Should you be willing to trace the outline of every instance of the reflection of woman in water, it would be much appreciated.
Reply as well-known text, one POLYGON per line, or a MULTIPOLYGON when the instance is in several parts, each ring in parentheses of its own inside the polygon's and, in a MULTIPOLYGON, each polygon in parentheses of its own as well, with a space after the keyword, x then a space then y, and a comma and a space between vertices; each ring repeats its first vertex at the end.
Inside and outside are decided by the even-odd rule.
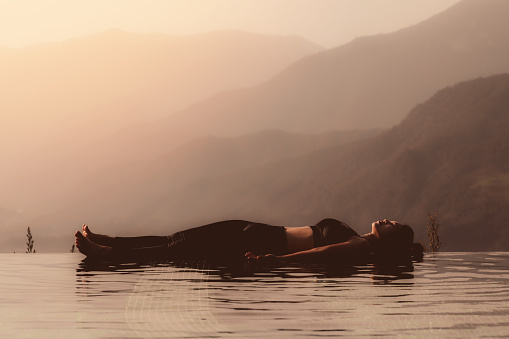
POLYGON ((348 261, 370 256, 422 260, 423 246, 413 242, 414 234, 410 227, 395 221, 384 220, 373 222, 371 232, 360 236, 345 223, 332 219, 324 219, 314 226, 294 227, 275 226, 239 220, 223 221, 178 232, 168 236, 112 237, 91 232, 87 225, 83 225, 83 232, 76 231, 76 247, 86 256, 94 259, 139 261, 156 260, 189 259, 222 260, 230 261, 245 257, 250 261, 279 263, 284 262, 323 261, 348 261))

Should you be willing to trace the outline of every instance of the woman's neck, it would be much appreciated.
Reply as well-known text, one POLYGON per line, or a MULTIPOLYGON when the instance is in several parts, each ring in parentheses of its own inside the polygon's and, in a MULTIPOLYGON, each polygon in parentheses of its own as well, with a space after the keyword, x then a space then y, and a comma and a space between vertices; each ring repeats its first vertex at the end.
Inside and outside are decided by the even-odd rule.
POLYGON ((379 242, 379 238, 376 236, 371 232, 363 235, 360 237, 366 239, 370 244, 372 248, 372 250, 377 246, 379 242))

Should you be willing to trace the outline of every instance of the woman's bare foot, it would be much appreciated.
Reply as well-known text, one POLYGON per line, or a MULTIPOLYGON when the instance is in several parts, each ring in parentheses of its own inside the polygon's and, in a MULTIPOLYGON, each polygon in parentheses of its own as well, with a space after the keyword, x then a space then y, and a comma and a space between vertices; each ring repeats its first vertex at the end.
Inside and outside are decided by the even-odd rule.
POLYGON ((86 238, 96 244, 107 246, 111 247, 113 244, 113 240, 114 238, 107 235, 98 234, 91 232, 87 224, 86 226, 85 223, 82 227, 83 235, 86 238))
POLYGON ((80 252, 91 258, 104 258, 109 255, 111 251, 111 247, 99 245, 86 238, 80 231, 76 231, 75 236, 75 242, 76 246, 80 252))

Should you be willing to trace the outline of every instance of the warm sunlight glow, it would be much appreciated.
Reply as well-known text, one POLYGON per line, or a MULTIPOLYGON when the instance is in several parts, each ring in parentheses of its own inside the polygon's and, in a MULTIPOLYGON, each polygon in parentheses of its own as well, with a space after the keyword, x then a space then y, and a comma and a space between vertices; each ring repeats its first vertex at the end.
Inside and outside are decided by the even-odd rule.
POLYGON ((85 35, 111 28, 116 28, 136 32, 157 32, 182 35, 202 33, 216 30, 237 29, 260 33, 289 35, 293 34, 302 36, 326 47, 337 46, 359 36, 387 33, 421 21, 451 6, 460 0, 417 0, 413 1, 401 0, 319 0, 251 0, 247 1, 227 0, 181 0, 177 1, 157 0, 100 0, 78 1, 56 0, 0 0, 0 46, 15 47, 44 42, 61 41, 72 37, 85 35))
POLYGON ((509 337, 509 134, 509 0, 0 0, 0 234, 1 338, 106 337, 230 338, 235 337, 509 337))
POLYGON ((30 226, 38 252, 67 250, 76 225, 87 223, 107 233, 136 234, 141 228, 148 233, 169 234, 183 228, 226 219, 252 220, 280 225, 309 225, 328 217, 347 221, 359 229, 385 217, 418 225, 430 210, 440 212, 445 247, 499 250, 508 246, 499 223, 507 214, 495 213, 507 200, 506 137, 504 117, 509 66, 509 0, 215 0, 0 0, 0 231, 0 251, 14 252, 24 245, 23 233, 30 226), (491 237, 480 244, 471 243, 480 222, 489 224, 491 237), (451 239, 453 224, 464 227, 464 240, 451 239), (486 82, 468 83, 483 77, 486 82))

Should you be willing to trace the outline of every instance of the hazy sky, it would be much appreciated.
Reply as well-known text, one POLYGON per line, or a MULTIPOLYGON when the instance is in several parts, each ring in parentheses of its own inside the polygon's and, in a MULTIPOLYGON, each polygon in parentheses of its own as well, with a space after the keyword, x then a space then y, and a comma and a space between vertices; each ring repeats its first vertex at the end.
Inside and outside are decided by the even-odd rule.
POLYGON ((118 28, 135 32, 158 32, 185 35, 223 29, 240 29, 252 32, 275 34, 296 34, 316 42, 325 47, 334 47, 347 42, 356 37, 391 32, 419 22, 451 6, 461 0, 0 0, 0 46, 9 47, 19 47, 37 43, 59 41, 72 37, 85 35, 111 28, 118 28))

